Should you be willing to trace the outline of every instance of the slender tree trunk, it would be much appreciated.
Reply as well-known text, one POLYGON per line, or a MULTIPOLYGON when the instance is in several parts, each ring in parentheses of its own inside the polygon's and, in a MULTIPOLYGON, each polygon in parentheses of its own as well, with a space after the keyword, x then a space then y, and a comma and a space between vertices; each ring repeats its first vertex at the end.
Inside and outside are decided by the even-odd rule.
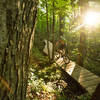
POLYGON ((55 31, 55 13, 54 9, 55 5, 54 4, 54 0, 53 1, 53 18, 52 31, 52 39, 53 45, 52 56, 52 60, 54 60, 54 56, 55 46, 55 33, 54 35, 55 31))
MULTIPOLYGON (((83 66, 85 57, 86 55, 86 38, 85 27, 83 26, 80 33, 80 42, 78 50, 79 50, 78 60, 77 63, 81 66, 83 66)), ((87 4, 87 2, 85 1, 83 2, 82 0, 80 1, 81 11, 81 24, 83 24, 84 15, 86 10, 87 4)))
POLYGON ((83 32, 81 32, 80 35, 80 42, 78 50, 79 50, 78 60, 78 64, 81 66, 83 66, 85 57, 86 55, 86 34, 83 32))
POLYGON ((65 16, 61 14, 59 14, 59 39, 61 35, 62 37, 64 33, 65 23, 65 16))
POLYGON ((26 96, 27 82, 28 73, 29 57, 33 42, 31 41, 33 41, 35 26, 36 19, 37 9, 38 0, 23 0, 10 0, 4 1, 6 0, 1 0, 0 3, 0 100, 25 100, 26 96))
POLYGON ((49 29, 48 16, 48 4, 47 0, 45 0, 46 2, 46 14, 47 26, 47 35, 48 33, 47 38, 47 44, 48 54, 49 62, 50 60, 50 56, 49 43, 49 35, 50 37, 49 33, 49 29))

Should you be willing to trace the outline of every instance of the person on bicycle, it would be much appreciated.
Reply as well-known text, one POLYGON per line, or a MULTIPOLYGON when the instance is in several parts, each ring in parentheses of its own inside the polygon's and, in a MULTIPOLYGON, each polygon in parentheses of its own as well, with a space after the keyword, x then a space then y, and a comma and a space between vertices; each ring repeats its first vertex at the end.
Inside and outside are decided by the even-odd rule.
POLYGON ((61 37, 59 41, 58 41, 56 45, 57 45, 57 52, 59 52, 61 56, 62 57, 63 57, 65 62, 68 63, 69 63, 68 50, 67 44, 61 37))

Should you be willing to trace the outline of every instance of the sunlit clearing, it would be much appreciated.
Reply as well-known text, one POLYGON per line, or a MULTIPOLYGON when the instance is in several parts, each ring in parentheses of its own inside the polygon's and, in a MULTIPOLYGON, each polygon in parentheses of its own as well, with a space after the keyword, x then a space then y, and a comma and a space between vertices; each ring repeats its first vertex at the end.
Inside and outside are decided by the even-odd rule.
POLYGON ((100 20, 99 22, 100 14, 96 12, 94 12, 90 11, 92 12, 87 12, 85 16, 85 22, 83 22, 87 25, 90 25, 91 26, 99 24, 100 20))

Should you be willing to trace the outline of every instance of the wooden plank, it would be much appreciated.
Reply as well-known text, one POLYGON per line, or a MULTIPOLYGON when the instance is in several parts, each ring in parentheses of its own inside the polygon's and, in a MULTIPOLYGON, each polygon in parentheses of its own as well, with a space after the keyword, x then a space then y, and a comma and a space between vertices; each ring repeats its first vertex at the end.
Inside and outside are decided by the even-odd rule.
POLYGON ((75 63, 72 63, 71 61, 71 63, 67 65, 65 69, 66 71, 69 75, 72 75, 73 70, 74 72, 75 67, 75 63))
MULTIPOLYGON (((91 94, 95 91, 97 84, 100 83, 100 77, 97 76, 86 69, 81 67, 77 65, 76 65, 71 76, 76 80, 85 88, 86 88, 87 91, 91 94)), ((70 67, 69 68, 70 70, 70 67)))
POLYGON ((93 73, 84 68, 79 66, 76 64, 74 64, 76 63, 71 61, 66 67, 65 70, 68 74, 72 76, 76 81, 80 83, 80 85, 82 85, 90 94, 94 92, 97 86, 100 82, 100 77, 97 76, 93 73))
POLYGON ((60 66, 62 66, 64 64, 63 59, 64 58, 60 58, 55 62, 60 66))
POLYGON ((77 80, 79 80, 79 78, 82 79, 83 78, 90 77, 94 75, 93 73, 84 74, 80 74, 80 72, 76 72, 78 73, 74 73, 70 76, 74 76, 72 77, 76 78, 78 74, 78 76, 79 76, 77 80))
MULTIPOLYGON (((86 75, 91 73, 93 76, 94 74, 89 71, 87 71, 87 70, 80 67, 77 69, 75 68, 72 74, 79 74, 76 72, 79 72, 81 76, 82 75, 86 75)), ((76 65, 76 67, 77 67, 77 66, 76 65)))
POLYGON ((81 71, 80 75, 84 74, 85 75, 89 73, 90 75, 90 72, 93 76, 94 74, 89 71, 85 69, 81 69, 81 71))
POLYGON ((81 76, 79 78, 79 82, 81 83, 85 81, 85 82, 90 80, 97 79, 99 78, 95 75, 93 76, 87 77, 89 76, 85 77, 81 76))
POLYGON ((97 85, 94 86, 86 88, 87 91, 91 94, 94 92, 97 86, 97 85))
POLYGON ((80 73, 80 78, 83 78, 86 77, 84 78, 88 77, 95 76, 95 78, 100 78, 94 74, 90 72, 86 73, 87 74, 80 73))
POLYGON ((67 73, 66 72, 65 70, 61 68, 60 70, 61 70, 64 80, 68 85, 69 88, 70 86, 70 91, 71 89, 74 93, 75 94, 80 95, 84 93, 87 93, 86 89, 80 85, 80 83, 76 81, 73 77, 70 77, 72 76, 67 73))
POLYGON ((83 81, 85 82, 80 82, 80 84, 87 88, 88 87, 98 84, 100 82, 99 79, 93 79, 95 80, 83 81))

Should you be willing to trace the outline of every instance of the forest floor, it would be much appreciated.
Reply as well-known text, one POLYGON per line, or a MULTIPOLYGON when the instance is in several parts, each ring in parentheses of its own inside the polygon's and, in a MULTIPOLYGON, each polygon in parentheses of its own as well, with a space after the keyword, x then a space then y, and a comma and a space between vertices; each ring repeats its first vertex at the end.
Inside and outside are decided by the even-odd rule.
POLYGON ((27 100, 89 100, 90 96, 89 94, 84 94, 80 96, 78 96, 71 91, 67 86, 67 83, 64 81, 60 71, 58 67, 53 64, 49 64, 48 62, 48 58, 43 56, 38 55, 36 56, 36 54, 34 57, 34 54, 31 58, 30 62, 29 75, 28 79, 27 94, 27 100), (38 58, 37 56, 41 56, 38 58))

